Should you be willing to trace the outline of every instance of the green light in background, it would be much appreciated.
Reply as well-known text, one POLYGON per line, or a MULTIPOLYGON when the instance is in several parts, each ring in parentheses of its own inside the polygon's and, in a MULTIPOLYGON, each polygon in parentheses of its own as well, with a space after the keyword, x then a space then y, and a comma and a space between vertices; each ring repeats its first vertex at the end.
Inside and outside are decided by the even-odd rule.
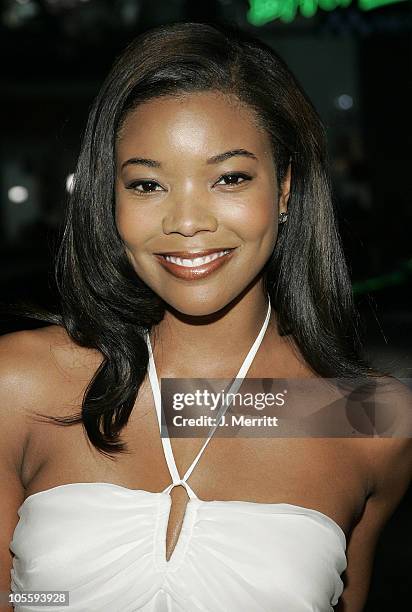
MULTIPOLYGON (((352 2, 352 0, 249 0, 250 7, 247 16, 249 23, 256 26, 260 26, 277 19, 287 23, 292 22, 296 17, 299 8, 301 15, 307 18, 313 17, 319 9, 326 11, 331 11, 337 8, 347 8, 352 2)), ((373 9, 398 2, 402 2, 407 0, 358 0, 358 5, 360 9, 365 11, 373 9)))
POLYGON ((406 280, 406 275, 401 272, 395 272, 395 273, 379 277, 371 278, 362 282, 356 283, 353 286, 353 292, 356 294, 362 293, 370 291, 375 291, 390 286, 401 284, 406 280))
POLYGON ((392 4, 399 2, 406 1, 404 0, 358 0, 359 2, 359 7, 361 10, 365 10, 365 11, 377 8, 387 5, 392 4))
POLYGON ((366 292, 379 290, 389 286, 398 285, 406 282, 410 282, 411 278, 410 274, 412 271, 412 259, 404 261, 400 269, 388 274, 358 282, 353 284, 353 294, 361 294, 366 292))
POLYGON ((249 0, 250 8, 247 14, 247 19, 252 25, 259 26, 276 19, 280 19, 283 21, 290 22, 295 18, 296 12, 296 4, 295 0, 287 0, 286 2, 281 0, 249 0))

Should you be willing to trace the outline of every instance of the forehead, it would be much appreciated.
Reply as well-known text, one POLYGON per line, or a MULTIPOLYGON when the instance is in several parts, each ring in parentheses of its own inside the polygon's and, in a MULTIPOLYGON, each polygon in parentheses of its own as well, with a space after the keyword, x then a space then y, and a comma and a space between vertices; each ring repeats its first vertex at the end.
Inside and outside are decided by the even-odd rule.
POLYGON ((252 109, 239 101, 235 96, 212 91, 157 98, 141 104, 128 115, 123 123, 117 139, 117 152, 122 156, 133 152, 137 147, 142 148, 153 155, 153 148, 163 157, 169 153, 189 154, 207 156, 232 148, 241 148, 252 149, 256 154, 271 155, 271 142, 268 134, 259 124, 259 120, 252 109))

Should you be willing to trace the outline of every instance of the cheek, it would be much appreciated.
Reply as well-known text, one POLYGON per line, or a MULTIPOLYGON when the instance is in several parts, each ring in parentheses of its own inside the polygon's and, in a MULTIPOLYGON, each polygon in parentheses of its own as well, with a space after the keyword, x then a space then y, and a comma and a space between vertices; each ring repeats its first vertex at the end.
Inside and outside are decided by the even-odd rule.
POLYGON ((275 204, 271 197, 267 196, 254 197, 243 209, 241 214, 238 219, 241 220, 243 231, 243 236, 245 240, 255 241, 272 240, 276 226, 275 219, 276 209, 275 204))
POLYGON ((115 219, 118 232, 122 240, 127 247, 132 250, 140 246, 150 231, 149 222, 150 224, 150 216, 146 215, 140 215, 136 206, 125 202, 120 199, 116 200, 115 219))
POLYGON ((116 205, 116 210, 115 217, 117 229, 124 243, 129 244, 130 240, 134 233, 133 230, 133 219, 130 219, 130 214, 128 213, 126 208, 117 202, 116 205))

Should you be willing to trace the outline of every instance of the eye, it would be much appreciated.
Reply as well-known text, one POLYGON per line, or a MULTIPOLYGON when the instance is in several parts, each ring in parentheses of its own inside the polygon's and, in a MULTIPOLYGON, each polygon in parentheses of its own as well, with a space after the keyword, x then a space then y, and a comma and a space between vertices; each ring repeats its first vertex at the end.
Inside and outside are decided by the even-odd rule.
POLYGON ((134 191, 139 194, 146 194, 155 192, 163 189, 156 181, 146 180, 138 180, 140 181, 135 181, 128 185, 127 188, 134 191))
POLYGON ((238 173, 223 174, 215 184, 223 184, 227 186, 236 186, 248 181, 252 180, 251 176, 247 174, 238 172, 238 173), (220 181, 226 181, 223 183, 220 181))

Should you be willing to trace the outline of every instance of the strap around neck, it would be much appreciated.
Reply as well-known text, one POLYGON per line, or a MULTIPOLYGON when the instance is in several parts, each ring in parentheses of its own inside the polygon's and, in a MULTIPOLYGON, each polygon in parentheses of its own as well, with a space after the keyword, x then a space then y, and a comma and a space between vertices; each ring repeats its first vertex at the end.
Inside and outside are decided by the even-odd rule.
MULTIPOLYGON (((216 422, 200 450, 191 465, 186 472, 183 478, 180 477, 174 457, 169 437, 161 437, 164 452, 166 460, 173 482, 171 486, 178 484, 183 484, 191 474, 205 448, 219 425, 221 419, 230 406, 230 402, 222 404, 216 418, 216 422)), ((261 328, 255 340, 241 366, 235 380, 226 395, 235 394, 238 390, 250 367, 263 339, 270 320, 271 310, 271 305, 269 296, 268 295, 269 302, 266 316, 261 328)), ((158 422, 160 434, 162 434, 162 430, 161 415, 162 411, 161 400, 161 394, 149 334, 147 331, 145 337, 149 353, 149 364, 148 371, 152 389, 158 422)), ((190 490, 193 495, 195 494, 190 490)))

